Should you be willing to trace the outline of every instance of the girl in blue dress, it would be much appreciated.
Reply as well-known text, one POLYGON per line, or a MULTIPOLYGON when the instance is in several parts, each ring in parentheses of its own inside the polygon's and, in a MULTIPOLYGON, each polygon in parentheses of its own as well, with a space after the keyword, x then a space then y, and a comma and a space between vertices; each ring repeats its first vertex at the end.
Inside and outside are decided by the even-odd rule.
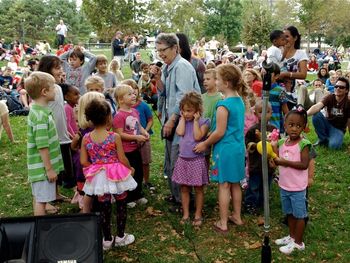
POLYGON ((214 230, 221 233, 228 233, 228 220, 237 225, 242 225, 241 212, 241 208, 242 194, 239 182, 244 178, 245 160, 244 127, 244 119, 245 105, 243 101, 247 95, 247 85, 243 80, 241 71, 236 65, 229 64, 217 66, 217 76, 216 83, 218 90, 224 94, 225 99, 217 103, 212 132, 208 138, 203 142, 200 143, 193 149, 197 152, 203 152, 213 144, 212 164, 211 171, 211 180, 219 183, 218 195, 219 203, 220 219, 214 223, 214 230), (230 200, 232 200, 233 212, 229 216, 229 210, 230 200))

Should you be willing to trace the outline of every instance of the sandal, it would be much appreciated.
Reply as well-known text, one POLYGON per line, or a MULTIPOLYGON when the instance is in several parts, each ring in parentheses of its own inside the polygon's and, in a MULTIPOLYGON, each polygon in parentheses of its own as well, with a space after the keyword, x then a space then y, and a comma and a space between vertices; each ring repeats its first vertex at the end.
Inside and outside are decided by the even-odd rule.
POLYGON ((188 224, 190 222, 190 218, 183 218, 180 220, 180 224, 183 225, 188 224))
POLYGON ((232 215, 228 217, 228 221, 234 224, 235 225, 236 225, 240 226, 244 224, 242 220, 241 223, 238 223, 236 219, 235 219, 232 215))
POLYGON ((214 232, 215 230, 217 233, 225 235, 228 234, 229 230, 227 229, 223 229, 222 230, 220 221, 216 221, 213 225, 214 232))
POLYGON ((202 225, 203 221, 203 218, 201 217, 199 218, 194 218, 194 220, 192 222, 192 226, 198 227, 202 225))

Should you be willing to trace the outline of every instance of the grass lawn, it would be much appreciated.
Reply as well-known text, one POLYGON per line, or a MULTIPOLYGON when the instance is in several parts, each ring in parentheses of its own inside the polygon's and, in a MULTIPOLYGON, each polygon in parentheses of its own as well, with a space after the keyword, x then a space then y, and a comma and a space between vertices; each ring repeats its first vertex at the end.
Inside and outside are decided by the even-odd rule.
MULTIPOLYGON (((243 214, 244 226, 229 225, 230 232, 226 237, 213 232, 212 225, 218 217, 217 194, 216 184, 210 184, 205 191, 204 224, 200 229, 196 229, 189 225, 182 226, 179 222, 182 215, 168 212, 169 205, 163 200, 168 194, 167 180, 163 178, 162 168, 164 155, 163 144, 159 137, 160 126, 156 118, 154 127, 155 133, 151 138, 152 148, 151 180, 156 186, 155 194, 145 191, 146 197, 150 200, 147 205, 128 210, 127 232, 135 234, 136 242, 128 247, 124 248, 114 248, 104 254, 105 262, 247 262, 260 262, 261 249, 258 245, 263 236, 263 228, 257 225, 257 217, 243 214)), ((310 220, 306 228, 305 237, 306 250, 289 256, 283 256, 271 242, 273 262, 350 262, 350 193, 349 189, 350 181, 349 150, 350 138, 347 132, 345 139, 345 144, 341 150, 333 151, 323 148, 317 148, 315 184, 309 189, 309 206, 310 220)), ((17 143, 11 144, 4 133, 0 145, 0 217, 6 217, 32 215, 32 204, 30 186, 27 181, 26 160, 26 117, 11 117, 11 123, 17 143)), ((270 236, 272 240, 279 238, 287 234, 287 228, 280 223, 282 217, 278 186, 273 182, 270 196, 271 222, 270 236)), ((74 205, 65 203, 60 205, 61 213, 76 213, 79 209, 74 205)), ((312 129, 308 137, 313 142, 317 139, 312 129)), ((72 191, 68 189, 63 189, 64 194, 72 196, 72 191)))

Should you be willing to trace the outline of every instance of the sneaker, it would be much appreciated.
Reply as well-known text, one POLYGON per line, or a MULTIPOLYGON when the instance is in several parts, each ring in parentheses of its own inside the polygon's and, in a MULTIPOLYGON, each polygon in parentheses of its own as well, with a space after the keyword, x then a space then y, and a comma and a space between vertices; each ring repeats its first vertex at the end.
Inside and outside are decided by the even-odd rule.
POLYGON ((112 238, 113 239, 109 241, 104 239, 103 237, 103 250, 109 250, 112 246, 114 239, 113 235, 112 238))
POLYGON ((294 239, 290 237, 290 235, 286 236, 282 238, 275 240, 275 244, 278 245, 287 245, 293 241, 294 243, 294 239))
POLYGON ((143 197, 139 199, 135 202, 139 205, 144 205, 148 203, 148 200, 146 198, 143 197))
POLYGON ((302 244, 300 245, 296 243, 293 241, 288 244, 279 248, 280 252, 282 252, 282 253, 287 255, 291 254, 294 250, 295 249, 300 250, 298 251, 303 251, 305 249, 305 245, 302 241, 302 244))
POLYGON ((129 208, 133 208, 136 207, 136 202, 130 202, 128 203, 127 204, 128 209, 129 208))
POLYGON ((117 237, 119 236, 115 237, 115 246, 118 247, 126 246, 134 242, 135 240, 135 239, 134 235, 125 233, 123 238, 117 237))
POLYGON ((150 190, 150 191, 154 191, 155 189, 154 185, 152 185, 152 184, 148 182, 144 184, 144 187, 150 190))

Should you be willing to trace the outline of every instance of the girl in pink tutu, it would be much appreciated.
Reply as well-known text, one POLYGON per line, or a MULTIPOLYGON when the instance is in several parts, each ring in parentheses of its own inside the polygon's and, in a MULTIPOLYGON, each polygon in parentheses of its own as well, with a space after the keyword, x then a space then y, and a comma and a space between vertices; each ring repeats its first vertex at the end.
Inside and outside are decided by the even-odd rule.
POLYGON ((102 220, 103 240, 103 248, 106 250, 110 248, 115 240, 115 246, 125 246, 134 242, 135 239, 133 235, 124 233, 127 215, 126 202, 127 191, 130 191, 136 188, 137 184, 132 176, 133 171, 123 151, 121 140, 119 135, 113 132, 108 132, 108 127, 111 127, 112 118, 110 105, 103 99, 94 99, 86 106, 85 111, 86 120, 91 122, 94 126, 94 130, 84 135, 82 142, 81 153, 80 159, 86 181, 83 190, 87 196, 97 195, 98 197, 102 220), (117 236, 114 238, 111 234, 111 195, 115 197, 117 208, 117 236))
POLYGON ((210 126, 210 121, 201 117, 203 110, 201 95, 195 92, 192 92, 185 94, 180 103, 181 116, 177 127, 176 132, 180 137, 179 148, 179 156, 176 162, 172 178, 173 181, 181 185, 181 199, 183 211, 183 215, 181 223, 185 223, 189 221, 189 214, 190 192, 193 186, 195 190, 195 201, 196 209, 194 219, 192 223, 195 226, 200 226, 202 223, 202 213, 204 198, 203 185, 208 184, 208 169, 204 153, 196 153, 192 150, 199 142, 205 139, 210 126))

